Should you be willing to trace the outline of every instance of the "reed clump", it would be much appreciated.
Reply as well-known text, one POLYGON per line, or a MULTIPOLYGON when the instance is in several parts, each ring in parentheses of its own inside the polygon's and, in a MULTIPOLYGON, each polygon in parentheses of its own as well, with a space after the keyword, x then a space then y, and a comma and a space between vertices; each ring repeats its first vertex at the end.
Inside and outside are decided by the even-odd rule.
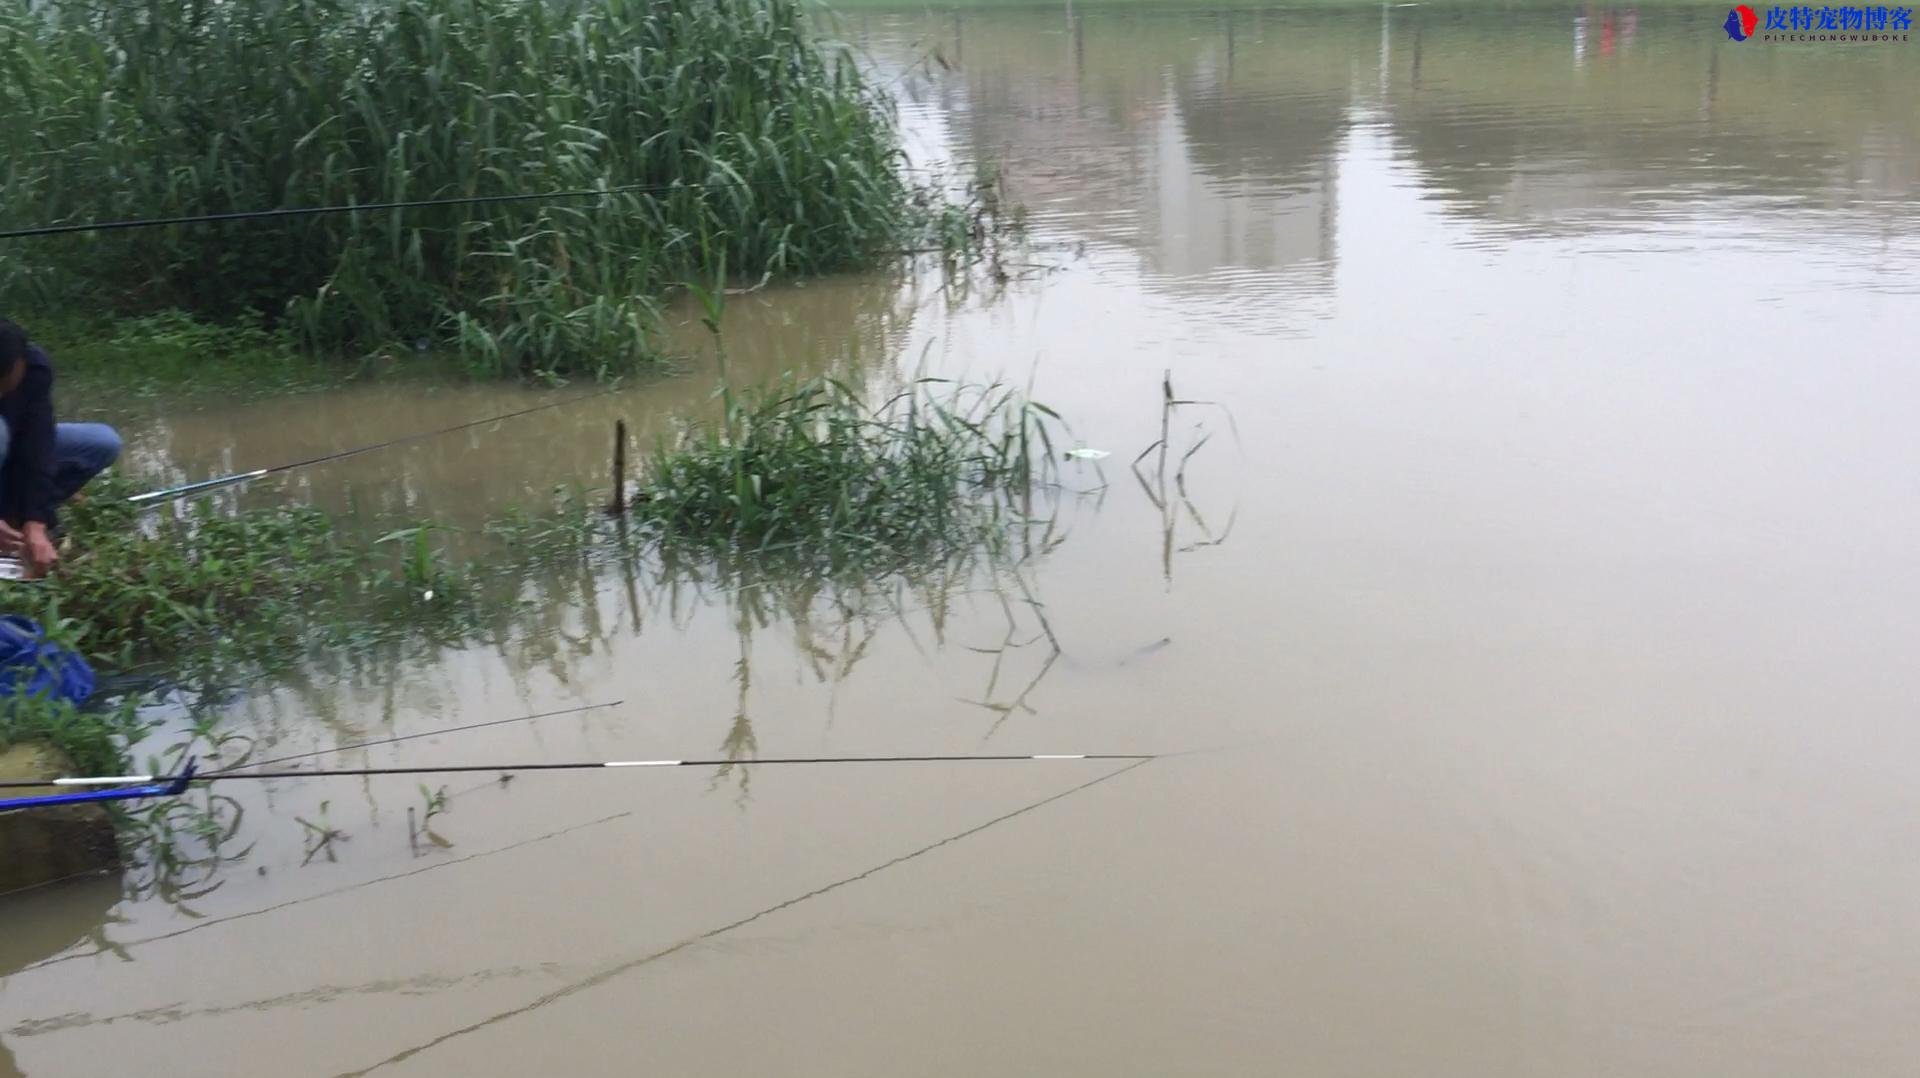
POLYGON ((688 427, 649 458, 632 511, 667 546, 768 556, 818 569, 910 562, 961 547, 998 546, 1031 511, 1026 502, 1055 469, 1053 445, 1060 420, 1054 412, 1004 385, 958 386, 939 380, 919 380, 875 406, 842 381, 790 379, 772 387, 738 394, 726 391, 719 419, 688 427))
POLYGON ((270 316, 314 348, 360 355, 425 347, 455 351, 475 374, 610 374, 653 358, 656 298, 677 281, 812 274, 869 263, 927 217, 903 179, 890 99, 867 81, 846 49, 819 40, 803 0, 306 0, 75 3, 0 0, 0 227, 562 191, 591 191, 587 196, 46 237, 0 266, 0 306, 92 305, 134 315, 174 309, 212 320, 270 316))

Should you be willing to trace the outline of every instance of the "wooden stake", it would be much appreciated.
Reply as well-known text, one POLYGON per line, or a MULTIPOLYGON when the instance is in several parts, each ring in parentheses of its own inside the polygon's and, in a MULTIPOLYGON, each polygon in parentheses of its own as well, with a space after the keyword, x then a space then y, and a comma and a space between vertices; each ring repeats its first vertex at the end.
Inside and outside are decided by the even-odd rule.
POLYGON ((616 515, 624 515, 627 507, 627 468, 626 463, 627 431, 624 419, 616 419, 613 452, 613 477, 614 487, 612 501, 609 507, 609 513, 616 515))

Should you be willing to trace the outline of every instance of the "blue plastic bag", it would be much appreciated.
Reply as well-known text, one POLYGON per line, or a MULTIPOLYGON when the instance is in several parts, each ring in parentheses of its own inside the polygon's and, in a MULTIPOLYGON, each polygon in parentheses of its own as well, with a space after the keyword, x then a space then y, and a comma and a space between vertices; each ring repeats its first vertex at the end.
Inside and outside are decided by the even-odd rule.
POLYGON ((22 615, 0 616, 0 697, 44 694, 53 699, 64 699, 77 705, 89 698, 95 689, 95 674, 81 656, 49 640, 38 623, 22 615))

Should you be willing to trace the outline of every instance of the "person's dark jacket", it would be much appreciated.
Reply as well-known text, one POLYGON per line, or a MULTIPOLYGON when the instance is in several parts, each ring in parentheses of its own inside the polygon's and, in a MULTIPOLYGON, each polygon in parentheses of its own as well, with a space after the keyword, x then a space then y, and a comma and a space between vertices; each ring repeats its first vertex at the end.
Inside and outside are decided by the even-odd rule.
POLYGON ((55 424, 52 396, 54 373, 48 356, 39 346, 28 346, 26 371, 18 387, 0 399, 0 416, 7 424, 8 445, 4 466, 0 468, 0 518, 18 527, 31 521, 50 525, 54 518, 54 446, 55 424))

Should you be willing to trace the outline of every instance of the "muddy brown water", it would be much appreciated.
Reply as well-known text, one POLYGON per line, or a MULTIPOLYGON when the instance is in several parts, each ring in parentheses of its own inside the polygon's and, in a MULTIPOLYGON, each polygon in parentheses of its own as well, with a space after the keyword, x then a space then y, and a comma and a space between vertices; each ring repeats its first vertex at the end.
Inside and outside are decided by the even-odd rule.
MULTIPOLYGON (((734 298, 726 327, 737 377, 826 370, 879 387, 912 371, 1028 379, 1106 459, 1107 493, 1063 505, 1072 536, 1032 574, 1063 656, 1051 664, 1030 607, 922 583, 885 609, 648 590, 649 582, 589 576, 491 642, 303 678, 238 699, 224 721, 291 752, 608 699, 619 707, 345 754, 350 763, 759 755, 1210 750, 1140 765, 894 766, 459 777, 428 841, 409 842, 416 778, 290 782, 238 791, 250 855, 198 886, 43 892, 0 899, 0 1075, 576 1075, 1896 1075, 1920 1070, 1919 708, 1920 500, 1914 333, 1920 326, 1920 48, 1730 43, 1706 9, 1383 7, 1213 13, 1077 9, 849 15, 843 30, 896 79, 919 156, 1003 159, 1036 241, 1007 287, 948 296, 927 276, 840 280, 734 298), (1124 463, 1156 436, 1162 370, 1181 394, 1232 408, 1183 410, 1175 441, 1217 435, 1191 462, 1174 532, 1124 463), (301 817, 346 832, 310 861, 301 817)), ((707 408, 710 367, 607 399, 317 469, 244 496, 307 498, 340 512, 478 519, 558 485, 604 483, 610 419, 651 431, 707 408)), ((129 416, 130 467, 156 478, 197 478, 525 405, 524 390, 372 387, 312 398, 129 416)))

